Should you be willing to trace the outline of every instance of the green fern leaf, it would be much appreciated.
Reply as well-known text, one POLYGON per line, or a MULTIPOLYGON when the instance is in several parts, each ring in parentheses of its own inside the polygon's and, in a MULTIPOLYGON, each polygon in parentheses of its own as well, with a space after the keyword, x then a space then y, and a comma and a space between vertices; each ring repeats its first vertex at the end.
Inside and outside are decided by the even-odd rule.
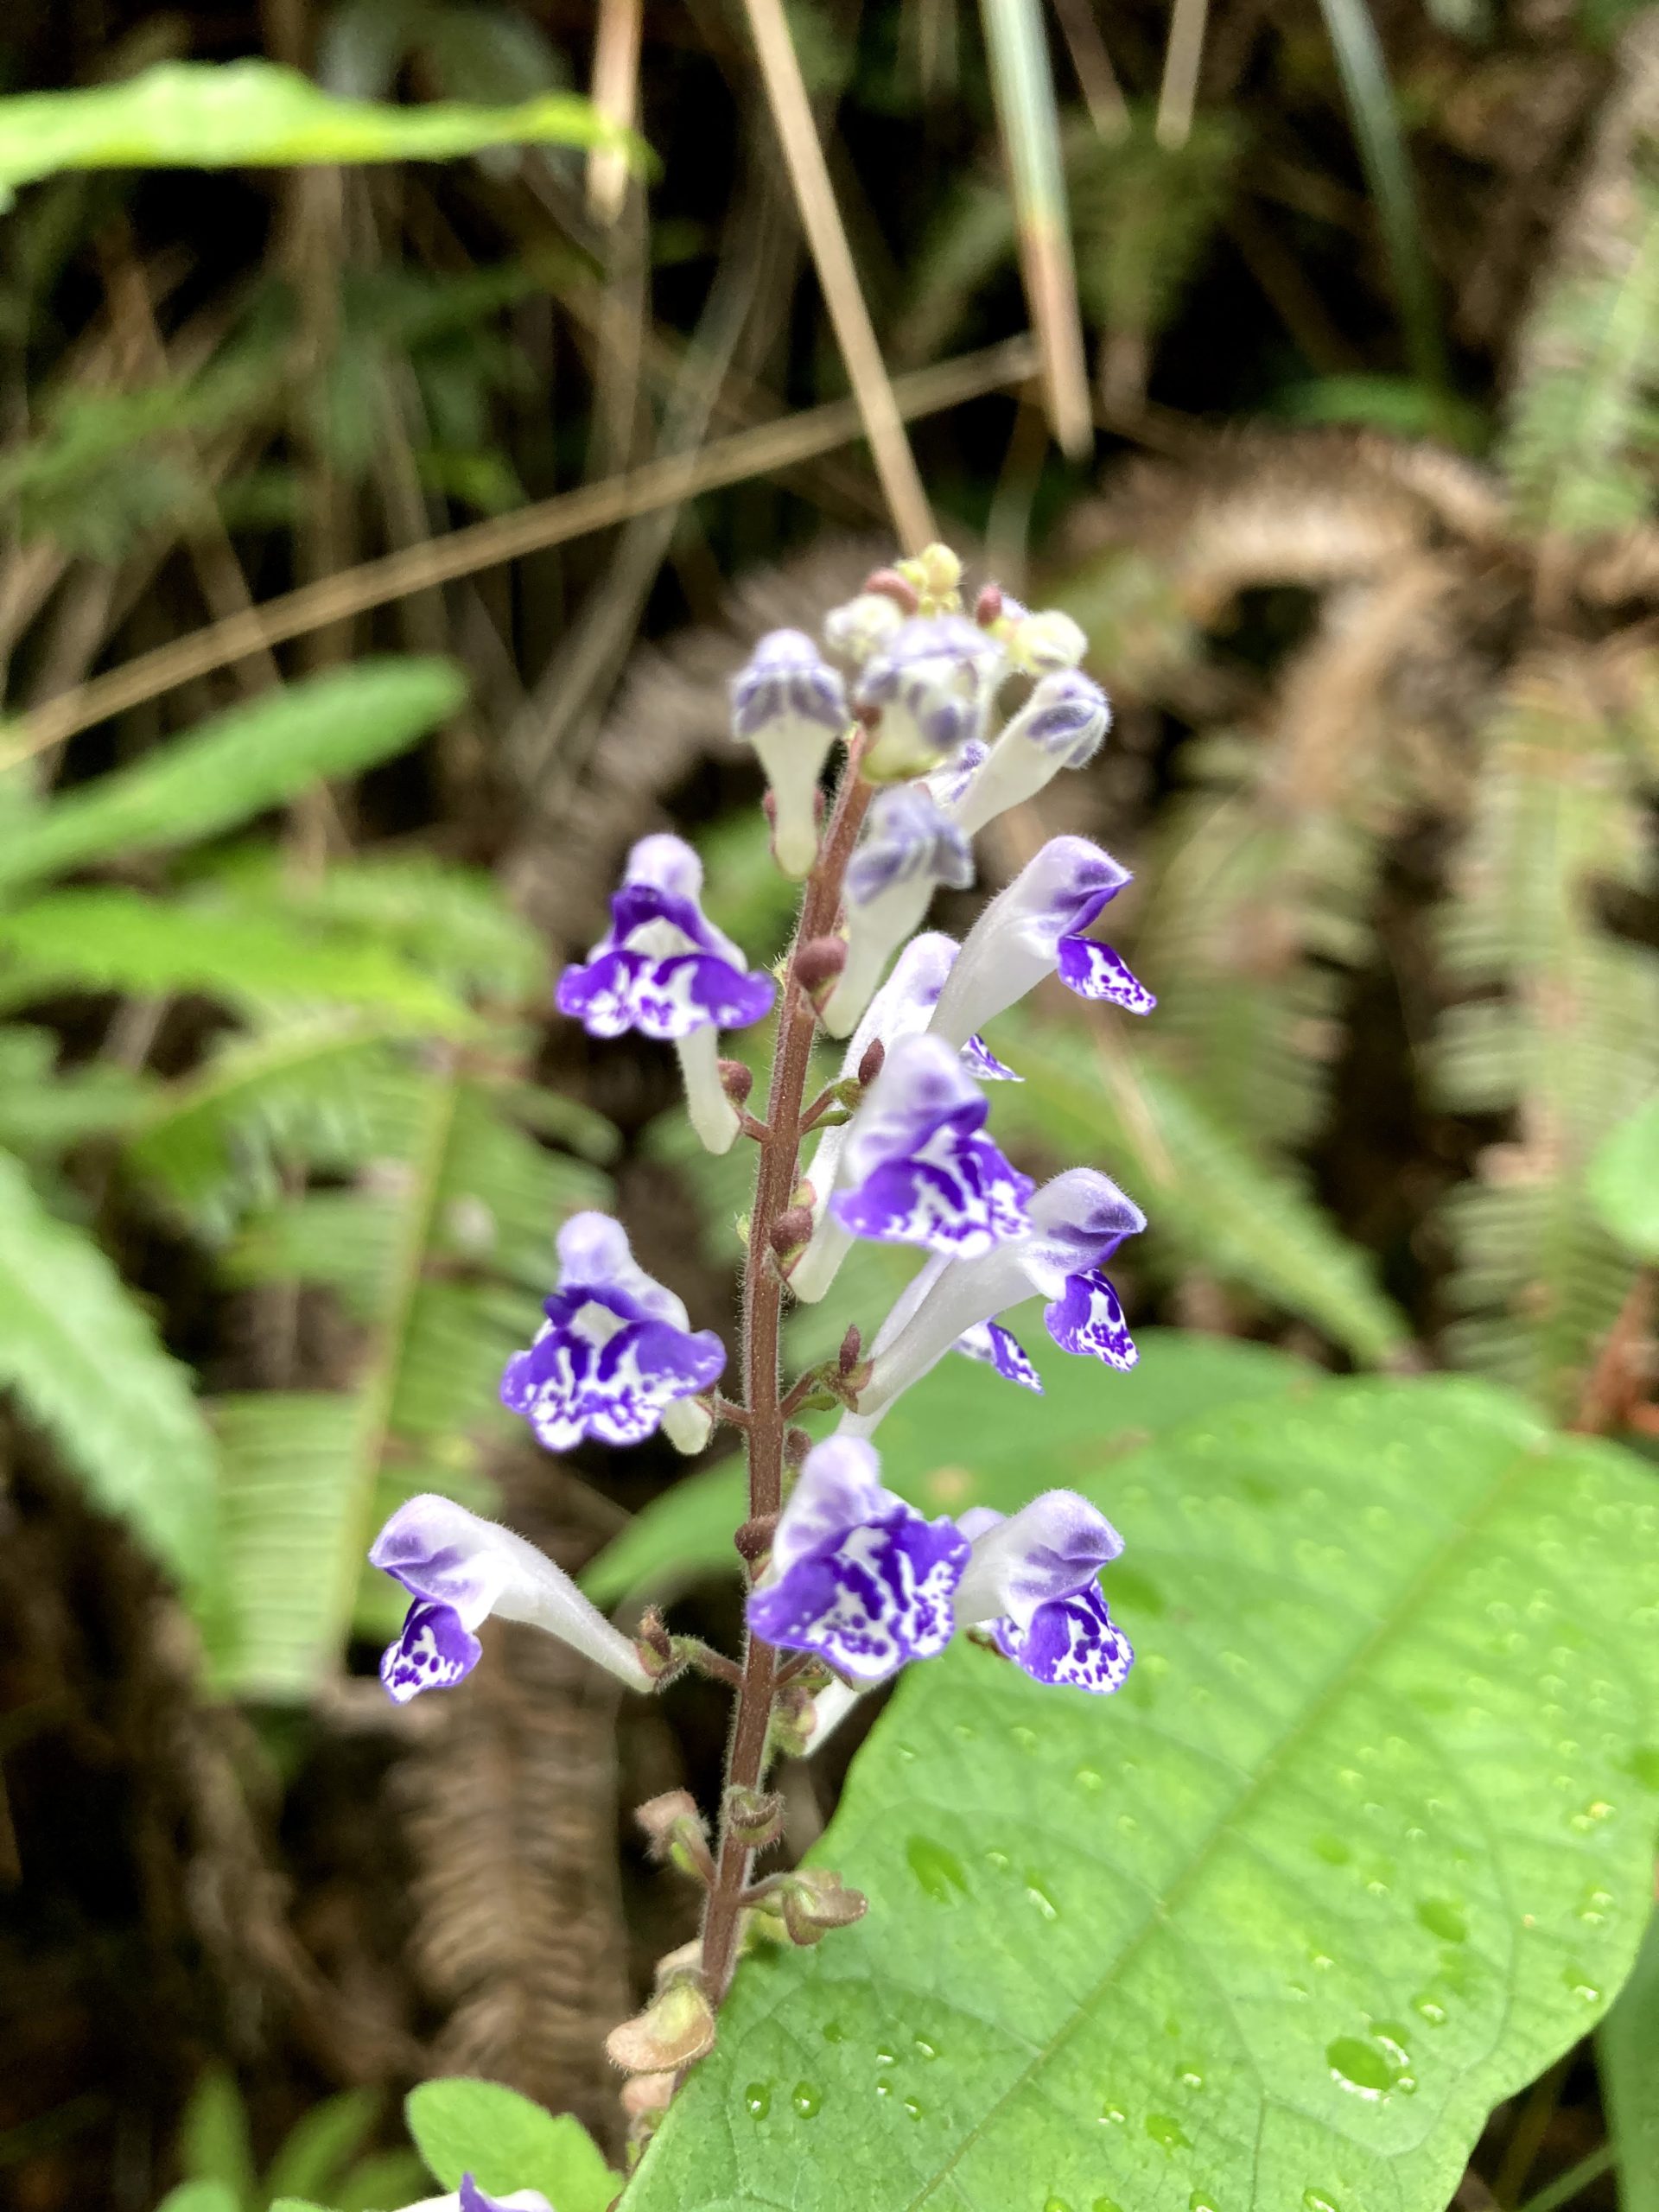
POLYGON ((0 848, 0 887, 10 890, 109 855, 175 847, 241 823, 322 778, 347 776, 407 747, 454 711, 465 694, 461 673, 448 661, 408 658, 365 662, 310 679, 231 710, 130 767, 117 770, 57 799, 30 823, 27 834, 0 848))
POLYGON ((214 1556, 214 1469, 212 1440, 184 1370, 163 1351, 148 1319, 101 1251, 84 1232, 45 1211, 17 1160, 0 1154, 0 1381, 46 1431, 99 1504, 124 1520, 159 1560, 183 1584, 200 1585, 214 1556))
POLYGON ((142 1113, 155 1088, 149 1081, 114 1065, 95 1061, 66 1072, 55 1067, 60 1042, 50 1031, 22 1025, 0 1028, 0 1146, 33 1158, 51 1157, 90 1137, 111 1135, 129 1128, 142 1113))

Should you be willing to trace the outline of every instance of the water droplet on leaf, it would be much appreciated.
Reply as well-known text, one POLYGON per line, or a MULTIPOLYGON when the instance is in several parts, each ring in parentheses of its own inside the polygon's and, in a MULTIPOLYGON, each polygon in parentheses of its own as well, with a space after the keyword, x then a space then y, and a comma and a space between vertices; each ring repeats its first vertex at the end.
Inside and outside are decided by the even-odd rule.
POLYGON ((1416 1907, 1416 1917, 1424 1928, 1440 1940, 1453 1943, 1461 1943, 1466 1940, 1468 1930, 1465 1915, 1458 1905, 1448 1900, 1438 1898, 1426 1898, 1416 1907))
POLYGON ((771 2088, 768 2083, 756 2082, 749 2084, 742 2094, 746 2112, 757 2121, 766 2119, 770 2110, 771 2101, 771 2088))
POLYGON ((1394 2076, 1388 2061, 1381 2051, 1355 2037, 1337 2038, 1327 2048, 1325 2055, 1333 2078, 1344 2088, 1369 2099, 1379 2098, 1391 2088, 1394 2076))
POLYGON ((822 2106, 822 2094, 816 2086, 804 2081, 797 2083, 791 2095, 791 2103, 794 2110, 801 2118, 809 2119, 817 2116, 822 2106))
POLYGON ((1146 2123, 1146 2132, 1150 2138, 1168 2153, 1190 2147, 1189 2139, 1177 2120, 1169 2115, 1148 2114, 1146 2123))
POLYGON ((955 1904, 957 1894, 967 1892, 966 1877, 958 1858, 943 1845, 925 1837, 912 1836, 906 1847, 906 1857, 910 1868, 925 1893, 939 1904, 955 1904))

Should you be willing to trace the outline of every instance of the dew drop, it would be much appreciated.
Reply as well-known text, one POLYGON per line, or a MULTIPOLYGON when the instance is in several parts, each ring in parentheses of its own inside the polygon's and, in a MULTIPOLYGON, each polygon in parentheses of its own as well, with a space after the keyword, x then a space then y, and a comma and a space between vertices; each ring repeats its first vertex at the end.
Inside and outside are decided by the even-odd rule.
POLYGON ((906 2097, 903 2101, 902 2107, 907 2117, 913 2121, 918 2121, 924 2117, 925 2108, 919 2101, 913 2097, 906 2097))
POLYGON ((1312 1847, 1316 1856, 1329 1865, 1337 1866, 1346 1864, 1351 1859, 1352 1854, 1350 1846, 1340 1837, 1328 1833, 1314 1838, 1312 1847))
POLYGON ((1171 2116, 1154 2113, 1147 2116, 1146 2128, 1147 2134, 1167 2153, 1190 2147, 1189 2139, 1177 2120, 1171 2116))
POLYGON ((827 2043, 836 2045, 844 2040, 845 2031, 840 2022, 830 2020, 824 2024, 821 2031, 823 2039, 827 2043))
POLYGON ((1114 2106, 1107 2106, 1100 2116, 1100 2123, 1103 2125, 1121 2125, 1125 2122, 1127 2115, 1123 2109, 1114 2106))
POLYGON ((810 2119, 817 2116, 822 2106, 822 2093, 815 2085, 804 2081, 798 2082, 791 2094, 791 2105, 797 2114, 803 2119, 810 2119))
POLYGON ((997 1872, 1007 1872, 1011 1864, 1008 1854, 993 1847, 984 1853, 986 1864, 997 1872))
POLYGON ((966 1877, 958 1858, 943 1845, 921 1836, 912 1836, 906 1846, 906 1856, 909 1866, 925 1892, 937 1903, 953 1904, 958 1893, 966 1893, 966 1877))
POLYGON ((877 2066, 887 2067, 895 2065, 898 2062, 898 2053, 884 2046, 878 2049, 874 2055, 877 2066))
POLYGON ((1582 1969, 1573 1967, 1569 1967, 1563 1971, 1562 1980, 1574 1997, 1586 2003, 1599 2002, 1602 1993, 1599 1987, 1592 1984, 1584 1977, 1582 1969))
POLYGON ((1216 2208, 1208 2196, 1202 2192, 1194 2190, 1189 2197, 1188 2203, 1189 2212, 1216 2212, 1216 2208))
POLYGON ((1097 1792, 1103 1787, 1103 1778, 1098 1771, 1084 1765, 1077 1770, 1075 1777, 1079 1787, 1090 1793, 1097 1792))
POLYGON ((1014 1726, 1009 1730, 1011 1739, 1020 1748, 1027 1751, 1035 1751, 1039 1740, 1036 1731, 1027 1726, 1021 1724, 1014 1726))
POLYGON ((1051 2195, 1045 2202, 1043 2212, 1071 2212, 1071 2208, 1066 2201, 1056 2195, 1051 2195))
POLYGON ((1058 1909, 1036 1876, 1028 1872, 1026 1878, 1026 1896, 1046 1923, 1053 1924, 1060 1916, 1058 1909))
POLYGON ((1446 2008, 1432 1996, 1424 1993, 1413 2000, 1413 2010, 1428 2024, 1435 2026, 1445 2024, 1448 2017, 1446 2008))
POLYGON ((1431 1897, 1422 1900, 1416 1908, 1416 1918, 1426 1929, 1440 1940, 1453 1943, 1462 1943, 1466 1940, 1468 1932, 1465 1915, 1459 1906, 1449 1900, 1431 1897))
POLYGON ((1332 2199, 1313 2189, 1308 2189, 1303 2193, 1302 2202, 1304 2212, 1340 2212, 1340 2209, 1332 2199))
POLYGON ((1189 2067, 1181 2071, 1179 2079, 1182 2085, 1191 2090, 1197 2091, 1203 2088, 1205 2081, 1204 2074, 1189 2067))
POLYGON ((918 2055, 925 2061, 932 2061, 938 2056, 938 2046, 918 2033, 912 2037, 912 2045, 918 2055))
POLYGON ((744 2107, 751 2117, 757 2121, 764 2120, 769 2113, 771 2105, 771 2087, 767 2082, 753 2082, 747 2086, 743 2094, 744 2107))
POLYGON ((893 2085, 890 2080, 883 2078, 878 2080, 875 2084, 875 2094, 880 2099, 886 2099, 891 2095, 893 2085))
POLYGON ((1327 2048, 1325 2055, 1333 2078, 1344 2088, 1371 2101, 1380 2097, 1392 2087, 1393 2073, 1382 2052, 1353 2037, 1336 2039, 1327 2048))

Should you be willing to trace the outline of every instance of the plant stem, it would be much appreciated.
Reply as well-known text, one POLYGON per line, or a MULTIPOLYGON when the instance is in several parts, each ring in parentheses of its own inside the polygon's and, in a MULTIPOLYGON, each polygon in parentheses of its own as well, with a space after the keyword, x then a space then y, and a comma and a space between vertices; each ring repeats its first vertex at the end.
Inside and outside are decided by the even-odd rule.
MULTIPOLYGON (((743 1288, 743 1349, 747 1427, 750 1519, 777 1515, 781 1506, 786 1418, 779 1395, 779 1346, 783 1287, 768 1240, 772 1224, 791 1205, 798 1175, 802 1109, 816 1020, 797 970, 799 948, 834 929, 844 874, 873 788, 860 776, 862 734, 853 739, 817 861, 808 880, 782 995, 763 1137, 759 1143, 755 1197, 750 1220, 743 1288)), ((753 1853, 733 1827, 723 1799, 715 1879, 709 1890, 701 1939, 704 1988, 717 2005, 730 1985, 753 1853)), ((726 1771, 726 1789, 759 1789, 764 1777, 778 1662, 773 1648, 750 1636, 747 1640, 726 1771)))

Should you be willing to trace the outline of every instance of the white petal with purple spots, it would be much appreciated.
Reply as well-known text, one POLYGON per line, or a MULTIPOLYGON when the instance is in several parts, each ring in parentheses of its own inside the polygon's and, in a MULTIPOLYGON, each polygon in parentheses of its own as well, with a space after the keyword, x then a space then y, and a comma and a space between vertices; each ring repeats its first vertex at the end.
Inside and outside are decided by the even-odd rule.
POLYGON ((1074 934, 1061 939, 1056 970, 1061 982, 1081 998, 1110 1001, 1135 1014, 1152 1013, 1157 1003, 1155 996, 1139 980, 1111 945, 1074 934))
POLYGON ((1052 1339, 1064 1351, 1090 1357, 1124 1371, 1136 1365, 1139 1357, 1114 1286, 1098 1268, 1069 1274, 1061 1296, 1046 1308, 1045 1321, 1052 1339))
POLYGON ((1044 1386, 1036 1367, 1012 1332, 998 1322, 986 1320, 958 1336, 954 1349, 963 1356, 991 1366, 1004 1378, 1038 1395, 1044 1395, 1044 1386))
POLYGON ((1035 1680, 1045 1684, 1075 1688, 1096 1694, 1111 1694, 1123 1687, 1134 1662, 1133 1646, 1112 1621, 1106 1601, 1096 1587, 1039 1606, 1026 1629, 1006 1618, 995 1623, 993 1632, 1001 1651, 1035 1680))

